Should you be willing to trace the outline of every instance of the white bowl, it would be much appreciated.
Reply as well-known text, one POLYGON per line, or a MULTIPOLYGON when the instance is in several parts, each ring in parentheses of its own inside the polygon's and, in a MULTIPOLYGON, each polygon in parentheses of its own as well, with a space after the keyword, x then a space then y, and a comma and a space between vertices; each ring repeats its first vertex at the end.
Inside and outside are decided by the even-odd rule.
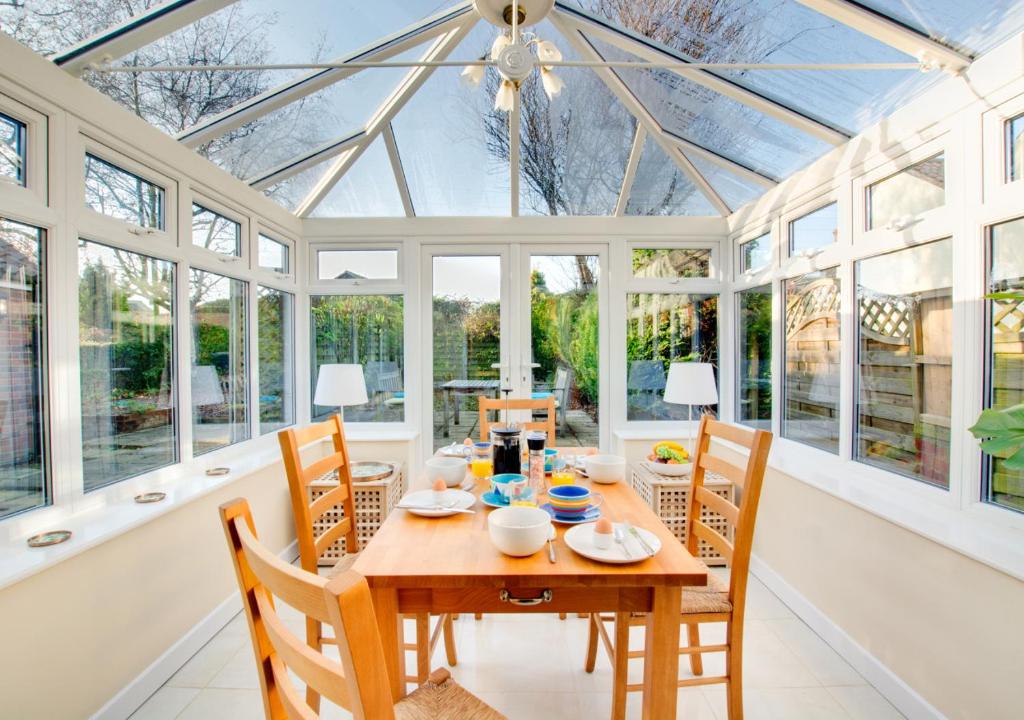
POLYGON ((443 479, 447 487, 455 487, 460 485, 465 479, 468 465, 465 459, 450 457, 433 457, 426 461, 428 487, 432 485, 437 478, 443 479))
POLYGON ((611 484, 625 479, 626 459, 618 455, 594 455, 584 456, 583 461, 588 478, 594 482, 605 484, 611 484))
POLYGON ((670 477, 683 477, 691 474, 693 467, 692 461, 678 464, 673 464, 661 463, 653 461, 647 461, 648 467, 654 472, 660 475, 670 477))
POLYGON ((551 516, 546 512, 536 507, 520 506, 513 506, 494 510, 488 515, 488 530, 491 541, 502 553, 516 557, 530 556, 540 550, 548 540, 551 530, 551 516))

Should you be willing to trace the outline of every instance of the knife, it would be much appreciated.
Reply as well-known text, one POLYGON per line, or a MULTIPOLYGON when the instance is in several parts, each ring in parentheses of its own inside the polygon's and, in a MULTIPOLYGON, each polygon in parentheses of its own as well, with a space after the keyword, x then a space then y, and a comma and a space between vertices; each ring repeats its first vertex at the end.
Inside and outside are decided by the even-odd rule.
POLYGON ((629 522, 624 522, 627 532, 635 538, 647 553, 649 557, 653 557, 656 554, 654 550, 629 522))

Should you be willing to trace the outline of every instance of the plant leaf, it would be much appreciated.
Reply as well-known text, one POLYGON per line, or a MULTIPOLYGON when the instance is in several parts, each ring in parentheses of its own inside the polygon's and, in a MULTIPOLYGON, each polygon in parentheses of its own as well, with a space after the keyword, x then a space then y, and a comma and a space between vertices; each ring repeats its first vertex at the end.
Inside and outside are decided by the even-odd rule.
POLYGON ((980 448, 986 453, 997 457, 1004 458, 1008 457, 1016 452, 1024 446, 1024 435, 1007 437, 993 438, 981 443, 980 448))
POLYGON ((1018 471, 1024 470, 1024 448, 1022 448, 1004 461, 1004 469, 1018 471))

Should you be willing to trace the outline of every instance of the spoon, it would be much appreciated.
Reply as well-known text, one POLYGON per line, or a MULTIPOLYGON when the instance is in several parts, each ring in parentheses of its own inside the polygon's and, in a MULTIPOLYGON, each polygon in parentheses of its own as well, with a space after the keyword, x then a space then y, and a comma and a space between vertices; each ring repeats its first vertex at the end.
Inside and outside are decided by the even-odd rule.
POLYGON ((556 563, 556 559, 554 547, 553 542, 556 538, 556 531, 553 524, 550 529, 550 534, 548 540, 548 545, 549 561, 552 563, 556 563))
POLYGON ((613 537, 615 542, 621 546, 624 553, 628 559, 633 559, 633 556, 625 542, 625 538, 623 530, 617 524, 613 530, 613 537))

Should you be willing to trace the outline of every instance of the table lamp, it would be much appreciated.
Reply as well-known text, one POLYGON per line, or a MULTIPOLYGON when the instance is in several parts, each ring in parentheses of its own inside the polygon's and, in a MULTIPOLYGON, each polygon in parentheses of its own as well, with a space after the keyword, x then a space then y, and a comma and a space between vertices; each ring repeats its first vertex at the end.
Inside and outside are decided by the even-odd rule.
MULTIPOLYGON (((692 406, 697 405, 715 405, 719 401, 712 364, 707 363, 682 362, 671 363, 662 400, 666 403, 688 405, 688 420, 692 428, 692 406)), ((691 444, 691 456, 695 450, 696 437, 691 444)))
POLYGON ((314 397, 314 404, 325 406, 337 406, 343 418, 343 407, 364 404, 368 402, 368 398, 362 364, 325 364, 320 366, 314 397))

